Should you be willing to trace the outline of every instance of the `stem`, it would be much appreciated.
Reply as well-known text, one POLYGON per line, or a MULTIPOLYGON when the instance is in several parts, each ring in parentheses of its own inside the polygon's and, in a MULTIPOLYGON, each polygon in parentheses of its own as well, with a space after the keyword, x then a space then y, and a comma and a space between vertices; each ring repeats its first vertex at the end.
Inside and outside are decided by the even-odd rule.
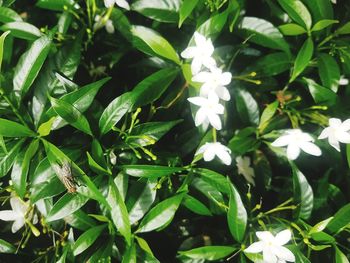
POLYGON ((290 205, 292 206, 281 207, 277 207, 268 211, 263 214, 267 215, 275 212, 286 210, 292 210, 296 209, 296 206, 294 205, 290 205))
POLYGON ((214 143, 215 142, 217 142, 217 133, 215 128, 212 128, 212 134, 214 143))
POLYGON ((181 89, 174 99, 167 104, 168 105, 158 107, 157 109, 156 107, 156 110, 161 109, 166 109, 170 108, 173 104, 177 102, 177 101, 182 95, 188 86, 188 82, 185 82, 181 89))

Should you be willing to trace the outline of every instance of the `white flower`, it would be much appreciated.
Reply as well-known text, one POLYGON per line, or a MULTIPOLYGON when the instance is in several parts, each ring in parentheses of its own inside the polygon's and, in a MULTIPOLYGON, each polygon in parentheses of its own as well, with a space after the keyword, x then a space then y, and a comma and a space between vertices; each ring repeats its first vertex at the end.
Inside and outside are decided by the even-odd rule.
POLYGON ((200 107, 196 114, 195 119, 195 125, 198 126, 202 124, 206 124, 209 122, 215 129, 220 130, 221 130, 222 126, 220 118, 217 114, 223 114, 224 112, 224 106, 219 103, 219 99, 217 95, 213 93, 208 96, 208 98, 198 97, 192 97, 188 98, 188 101, 200 107))
POLYGON ((226 101, 230 100, 230 94, 226 87, 225 86, 229 84, 231 82, 232 76, 230 72, 224 72, 223 74, 222 70, 216 67, 211 67, 209 72, 204 71, 199 73, 192 78, 192 81, 203 83, 201 87, 200 94, 202 96, 207 96, 211 92, 215 92, 218 96, 220 98, 226 101))
POLYGON ((302 132, 300 129, 293 129, 285 132, 285 135, 283 135, 276 139, 271 145, 276 147, 287 146, 287 155, 288 159, 294 160, 298 157, 300 153, 300 149, 309 154, 316 156, 320 156, 322 152, 321 152, 320 148, 313 143, 314 139, 307 133, 302 132))
POLYGON ((211 57, 214 51, 214 47, 210 39, 206 39, 204 36, 197 32, 195 32, 194 35, 194 39, 196 46, 187 47, 181 54, 182 57, 188 59, 192 58, 191 68, 192 74, 197 74, 201 69, 202 65, 203 65, 208 68, 215 66, 216 64, 215 60, 211 57))
POLYGON ((125 0, 104 0, 105 7, 108 8, 112 7, 115 4, 119 5, 118 6, 127 10, 130 10, 130 7, 127 1, 125 0))
POLYGON ((341 119, 335 118, 330 118, 329 121, 329 127, 325 128, 321 133, 318 138, 319 139, 324 139, 328 137, 328 141, 330 145, 336 149, 338 151, 340 151, 340 147, 339 142, 346 143, 350 143, 350 119, 348 119, 342 123, 341 119))
POLYGON ((286 261, 291 262, 295 262, 295 257, 293 253, 287 248, 283 247, 291 238, 291 230, 284 230, 280 232, 274 237, 269 231, 259 231, 255 233, 260 240, 250 245, 244 252, 251 253, 256 253, 263 252, 263 263, 285 263, 286 261))
POLYGON ((338 84, 341 85, 348 85, 349 84, 349 80, 348 79, 343 77, 342 75, 341 78, 339 80, 338 84))
POLYGON ((218 142, 213 142, 215 143, 206 143, 198 149, 195 155, 203 154, 203 157, 206 162, 213 160, 216 155, 224 164, 229 165, 231 164, 231 155, 230 157, 231 150, 227 147, 218 142))
POLYGON ((255 182, 253 177, 255 177, 254 169, 251 167, 250 166, 251 162, 250 158, 246 156, 242 158, 243 157, 239 156, 234 160, 236 160, 236 164, 238 169, 238 173, 244 176, 245 179, 250 183, 255 186, 255 182))
POLYGON ((9 221, 14 221, 13 225, 12 226, 12 233, 16 232, 25 225, 25 216, 29 208, 29 201, 25 202, 23 202, 20 198, 16 197, 10 197, 10 202, 12 210, 8 210, 0 211, 0 220, 9 221))
POLYGON ((93 26, 94 31, 95 31, 105 26, 106 31, 110 34, 113 34, 115 31, 114 26, 112 20, 108 19, 105 23, 103 20, 103 17, 99 16, 101 15, 96 15, 95 18, 95 22, 93 26))

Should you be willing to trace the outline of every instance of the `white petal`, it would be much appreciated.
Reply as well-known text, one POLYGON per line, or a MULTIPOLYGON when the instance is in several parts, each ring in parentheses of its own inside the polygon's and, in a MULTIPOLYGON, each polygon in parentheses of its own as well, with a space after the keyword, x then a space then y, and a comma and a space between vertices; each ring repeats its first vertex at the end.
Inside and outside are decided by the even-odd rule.
POLYGON ((303 132, 301 134, 297 135, 299 139, 299 141, 308 142, 313 142, 314 140, 313 138, 310 134, 303 132))
POLYGON ((194 57, 191 64, 191 68, 192 74, 197 74, 200 70, 202 66, 202 60, 200 58, 196 57, 194 57))
POLYGON ((204 160, 208 162, 209 161, 213 160, 215 156, 215 152, 211 150, 210 151, 210 147, 204 152, 203 156, 204 160))
POLYGON ((110 34, 113 34, 115 31, 113 23, 111 20, 108 20, 106 23, 105 27, 107 32, 110 34))
POLYGON ((193 75, 192 81, 197 82, 204 83, 210 80, 211 80, 211 73, 203 71, 201 72, 200 72, 194 76, 193 75))
POLYGON ((188 47, 181 53, 181 57, 185 58, 186 59, 193 58, 195 54, 196 48, 194 47, 188 47))
POLYGON ((282 246, 273 246, 272 248, 272 252, 280 259, 285 260, 289 262, 295 262, 295 257, 293 253, 288 249, 282 246))
POLYGON ((201 86, 200 91, 200 96, 203 97, 208 97, 209 93, 212 92, 211 86, 209 85, 206 84, 208 83, 205 83, 201 86))
MULTIPOLYGON (((210 57, 207 57, 203 58, 203 65, 207 68, 209 69, 213 67, 216 67, 216 62, 214 58, 210 57)), ((214 48, 211 52, 209 49, 209 51, 207 50, 209 56, 209 54, 211 55, 214 50, 214 48)))
POLYGON ((0 211, 0 220, 9 221, 13 221, 17 219, 17 218, 21 216, 15 212, 11 210, 2 210, 4 211, 0 211))
POLYGON ((341 128, 345 131, 349 131, 350 129, 350 119, 348 119, 344 121, 341 126, 343 127, 341 128))
POLYGON ((271 145, 275 147, 279 147, 288 145, 290 142, 290 135, 282 135, 273 142, 272 143, 271 145))
POLYGON ((121 7, 127 10, 130 10, 130 7, 127 1, 123 0, 115 0, 116 4, 121 7))
POLYGON ((27 205, 29 204, 22 201, 17 197, 11 197, 10 202, 12 209, 14 212, 19 213, 23 215, 25 214, 29 206, 27 205))
POLYGON ((263 249, 263 258, 265 262, 273 263, 277 263, 277 259, 278 260, 275 254, 271 251, 270 247, 263 249))
POLYGON ((348 132, 342 131, 337 131, 336 134, 336 139, 341 142, 344 143, 350 143, 350 134, 348 132))
POLYGON ((266 231, 257 231, 256 234, 260 241, 261 240, 265 242, 273 242, 274 240, 274 236, 270 233, 272 232, 266 231))
POLYGON ((195 118, 195 125, 198 126, 202 124, 207 117, 206 113, 205 112, 201 107, 197 112, 195 118))
POLYGON ((224 106, 222 104, 218 104, 214 106, 212 110, 212 112, 214 112, 216 114, 223 114, 225 110, 224 106))
POLYGON ((311 155, 318 156, 320 156, 322 153, 320 148, 314 144, 310 142, 304 142, 304 143, 300 145, 300 148, 305 152, 311 155))
POLYGON ((331 129, 328 127, 324 129, 323 130, 319 136, 318 139, 323 139, 327 138, 330 134, 331 129))
POLYGON ((198 155, 204 153, 206 150, 210 145, 209 143, 206 143, 200 147, 196 152, 195 155, 198 155))
POLYGON ((230 94, 227 88, 223 86, 219 87, 216 90, 216 92, 220 99, 221 98, 222 100, 229 101, 230 99, 230 94))
POLYGON ((256 242, 252 244, 247 248, 243 251, 245 252, 250 253, 258 253, 262 251, 263 251, 263 244, 265 244, 261 241, 257 241, 259 242, 256 242))
POLYGON ((288 145, 287 150, 287 155, 288 159, 293 160, 294 160, 298 157, 300 153, 300 149, 297 144, 293 143, 292 143, 288 145))
POLYGON ((19 218, 13 223, 12 228, 12 233, 14 233, 18 231, 18 230, 24 226, 25 222, 24 218, 19 218))
POLYGON ((208 118, 211 125, 217 130, 221 130, 222 128, 221 120, 220 119, 218 115, 214 114, 208 114, 208 118))
POLYGON ((331 136, 329 136, 328 140, 329 144, 339 152, 340 152, 340 145, 338 141, 338 139, 337 141, 333 135, 331 136))
POLYGON ((104 0, 104 4, 106 8, 108 8, 114 5, 115 1, 116 0, 104 0))
POLYGON ((229 72, 224 72, 221 76, 221 84, 225 86, 226 85, 230 84, 232 78, 232 74, 229 72))
POLYGON ((337 118, 330 118, 329 121, 329 126, 334 127, 339 127, 341 124, 341 120, 337 118))
POLYGON ((216 93, 212 91, 212 93, 211 91, 208 95, 208 100, 213 104, 218 104, 219 102, 219 98, 216 93))
MULTIPOLYGON (((349 80, 345 78, 341 78, 339 81, 339 85, 348 85, 349 84, 349 80)), ((335 2, 336 4, 336 1, 335 2)))
POLYGON ((191 98, 186 99, 190 102, 198 106, 201 106, 207 103, 207 99, 206 99, 202 97, 189 97, 191 98))
POLYGON ((292 234, 290 230, 286 229, 288 230, 284 230, 278 233, 275 237, 275 242, 280 245, 284 245, 284 244, 288 243, 291 238, 291 234, 292 234))
POLYGON ((216 152, 216 154, 221 160, 224 164, 229 165, 231 164, 232 160, 230 155, 226 150, 222 149, 222 150, 216 152))
POLYGON ((205 36, 204 36, 201 34, 197 32, 195 32, 194 35, 194 39, 197 47, 202 47, 206 45, 207 43, 205 36))

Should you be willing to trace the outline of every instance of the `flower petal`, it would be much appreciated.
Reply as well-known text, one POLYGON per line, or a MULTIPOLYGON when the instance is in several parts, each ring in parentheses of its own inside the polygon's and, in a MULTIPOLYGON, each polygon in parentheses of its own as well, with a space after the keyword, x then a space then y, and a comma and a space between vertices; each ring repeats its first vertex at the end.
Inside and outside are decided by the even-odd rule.
POLYGON ((2 210, 4 211, 0 211, 0 220, 9 221, 14 221, 19 217, 21 216, 15 212, 11 210, 2 210))
POLYGON ((273 142, 271 144, 272 146, 277 147, 285 146, 289 144, 290 142, 290 135, 282 135, 273 142))
POLYGON ((221 120, 220 119, 218 115, 214 114, 208 114, 208 118, 211 125, 217 130, 221 130, 222 128, 221 120))
POLYGON ((116 4, 121 7, 127 10, 130 10, 130 7, 127 1, 123 0, 115 0, 116 4))
POLYGON ((182 57, 186 59, 189 59, 194 57, 196 50, 196 48, 194 47, 187 47, 183 52, 182 50, 181 57, 182 57))
POLYGON ((232 160, 232 159, 229 153, 224 149, 223 149, 219 151, 216 151, 216 154, 218 157, 224 164, 229 165, 231 164, 232 160))
POLYGON ((229 72, 224 72, 221 76, 221 84, 225 86, 226 85, 230 84, 232 78, 232 74, 229 72))
POLYGON ((211 81, 211 73, 203 71, 201 72, 200 72, 194 76, 192 77, 192 81, 197 82, 204 83, 209 81, 210 79, 211 81))
MULTIPOLYGON (((207 68, 209 69, 213 67, 216 67, 216 62, 214 58, 208 56, 208 57, 203 58, 203 65, 207 68)), ((210 55, 213 53, 214 49, 215 48, 209 48, 211 49, 207 50, 209 56, 210 55)))
POLYGON ((298 145, 294 143, 292 143, 288 145, 287 150, 287 155, 288 159, 293 160, 294 160, 298 157, 300 153, 300 149, 298 145))
POLYGON ((194 35, 194 40, 196 44, 197 47, 202 47, 206 45, 207 43, 205 36, 204 36, 201 34, 197 32, 195 32, 194 35))
POLYGON ((206 99, 202 97, 189 97, 191 98, 186 99, 190 102, 198 106, 201 106, 206 104, 207 103, 207 99, 206 99))
POLYGON ((271 251, 270 247, 263 249, 263 258, 265 262, 273 263, 277 263, 278 259, 275 254, 271 251))
POLYGON ((111 20, 107 20, 105 27, 107 32, 110 34, 113 34, 115 31, 113 23, 111 20))
POLYGON ((349 131, 350 129, 350 119, 348 119, 344 121, 341 126, 343 127, 341 128, 345 131, 349 131))
POLYGON ((202 66, 202 62, 201 58, 197 57, 194 57, 191 64, 191 68, 192 74, 197 74, 200 70, 202 66))
POLYGON ((250 253, 258 253, 262 251, 263 251, 264 243, 262 241, 258 241, 254 243, 253 243, 247 248, 243 251, 245 252, 250 253))
POLYGON ((332 128, 328 127, 324 129, 323 129, 321 133, 318 137, 318 139, 324 139, 330 136, 330 133, 331 129, 332 128))
POLYGON ((208 162, 209 161, 213 160, 215 156, 215 152, 209 149, 211 148, 209 146, 208 149, 204 152, 203 156, 204 160, 208 162))
POLYGON ((209 146, 210 148, 210 144, 208 143, 206 143, 200 147, 196 152, 195 155, 198 155, 204 153, 209 146))
POLYGON ((115 0, 104 0, 104 4, 106 8, 109 8, 113 6, 115 2, 115 0))
POLYGON ((288 229, 286 230, 284 230, 278 233, 275 237, 275 242, 280 245, 284 245, 284 244, 288 243, 291 238, 291 234, 292 234, 290 230, 288 229))
POLYGON ((216 92, 219 98, 223 99, 221 100, 229 101, 230 99, 230 94, 227 88, 223 86, 219 86, 221 87, 216 88, 216 92))
POLYGON ((197 112, 195 118, 195 125, 198 126, 202 124, 207 117, 206 113, 205 112, 201 107, 197 112))
POLYGON ((350 134, 348 132, 342 131, 337 131, 336 134, 336 138, 339 142, 346 143, 350 143, 350 134))
POLYGON ((257 231, 256 234, 260 241, 261 240, 265 242, 272 242, 274 241, 274 237, 271 232, 267 231, 257 231))
POLYGON ((25 223, 25 219, 22 217, 23 218, 19 218, 13 223, 12 228, 12 233, 16 233, 19 229, 23 227, 25 223))
POLYGON ((342 123, 340 119, 336 118, 330 118, 329 121, 329 126, 332 127, 336 128, 340 126, 341 126, 342 123))
POLYGON ((320 156, 322 153, 320 148, 316 145, 310 142, 305 142, 301 144, 300 147, 303 151, 311 155, 318 156, 320 156))
POLYGON ((288 249, 282 246, 273 246, 271 247, 272 253, 273 253, 280 259, 285 260, 289 262, 295 262, 295 257, 293 253, 288 249))

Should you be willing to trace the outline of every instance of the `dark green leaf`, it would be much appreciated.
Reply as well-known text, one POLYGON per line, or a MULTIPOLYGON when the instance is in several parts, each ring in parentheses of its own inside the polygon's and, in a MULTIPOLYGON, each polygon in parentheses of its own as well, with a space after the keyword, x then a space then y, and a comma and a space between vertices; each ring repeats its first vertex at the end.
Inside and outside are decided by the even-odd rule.
POLYGON ((17 21, 15 22, 10 22, 5 24, 0 27, 0 30, 5 31, 11 31, 11 35, 15 37, 27 40, 35 40, 43 35, 42 34, 41 32, 38 28, 31 24, 24 22, 17 21))
POLYGON ((207 216, 211 216, 212 214, 210 210, 201 202, 197 199, 189 195, 186 195, 183 201, 183 205, 191 211, 199 215, 207 216))
POLYGON ((277 100, 267 105, 267 106, 264 110, 261 116, 259 125, 258 127, 259 131, 263 131, 266 127, 267 126, 269 121, 274 115, 278 108, 279 104, 278 100, 277 100))
POLYGON ((331 233, 336 233, 342 231, 344 227, 346 227, 350 222, 350 204, 347 204, 337 211, 332 220, 328 223, 327 228, 331 233))
POLYGON ((33 131, 26 127, 21 124, 15 122, 0 118, 0 135, 6 137, 35 137, 36 135, 33 131))
POLYGON ((22 19, 19 14, 18 14, 13 10, 9 8, 5 7, 0 7, 0 22, 2 23, 6 23, 18 21, 22 21, 22 19))
POLYGON ((330 105, 330 106, 335 104, 337 97, 336 93, 329 89, 319 85, 312 80, 313 79, 304 78, 303 79, 306 83, 308 87, 309 91, 313 98, 316 103, 321 104, 330 105))
POLYGON ((73 248, 72 248, 74 256, 76 256, 82 253, 83 252, 93 244, 98 237, 99 237, 106 226, 107 225, 101 225, 92 228, 83 233, 76 241, 74 244, 73 248))
POLYGON ((310 29, 312 24, 312 19, 310 14, 308 10, 302 2, 298 0, 278 0, 278 1, 282 7, 287 13, 290 17, 292 19, 300 25, 307 29, 310 29))
POLYGON ((72 214, 64 219, 66 223, 73 227, 82 231, 85 231, 92 228, 96 226, 96 223, 94 219, 93 219, 84 212, 82 210, 78 210, 72 214))
POLYGON ((2 239, 0 239, 0 253, 8 253, 10 254, 15 253, 16 249, 13 245, 2 239))
POLYGON ((314 46, 313 42, 311 38, 308 38, 304 43, 300 50, 299 51, 295 61, 292 75, 290 79, 290 82, 294 81, 304 70, 308 65, 312 57, 313 53, 314 46))
POLYGON ((318 21, 324 19, 333 19, 333 9, 331 1, 327 0, 316 0, 318 1, 312 0, 303 0, 303 1, 307 6, 311 13, 315 23, 315 21, 318 21))
POLYGON ((98 174, 111 175, 111 172, 103 167, 94 160, 89 153, 88 151, 87 153, 88 161, 89 167, 90 165, 91 170, 98 174))
POLYGON ((336 246, 335 247, 335 263, 349 263, 349 261, 346 255, 336 246))
POLYGON ((142 14, 147 17, 161 22, 176 23, 178 20, 178 14, 181 2, 182 1, 176 0, 165 0, 161 1, 155 0, 137 0, 131 5, 131 9, 142 14))
POLYGON ((215 188, 219 191, 228 195, 230 195, 230 191, 231 191, 229 183, 227 181, 226 177, 224 176, 223 175, 211 170, 202 168, 199 168, 194 170, 194 172, 199 174, 201 179, 209 184, 215 188))
POLYGON ((150 178, 156 178, 161 177, 168 176, 174 173, 183 171, 183 168, 179 167, 169 167, 165 166, 149 165, 124 165, 120 167, 125 173, 131 176, 137 177, 150 178))
POLYGON ((323 86, 330 89, 335 92, 337 92, 340 78, 340 70, 338 65, 335 59, 331 56, 327 54, 323 53, 322 53, 318 55, 318 63, 319 75, 321 79, 323 86))
POLYGON ((240 88, 237 87, 235 90, 235 98, 237 110, 240 116, 242 121, 248 125, 258 125, 259 123, 259 116, 260 118, 259 108, 257 103, 253 97, 247 90, 240 88))
POLYGON ((6 175, 8 175, 7 174, 11 168, 15 160, 15 159, 19 152, 24 141, 24 139, 18 141, 5 156, 0 159, 0 178, 6 175))
POLYGON ((186 251, 179 251, 179 254, 194 259, 217 260, 222 259, 229 256, 231 254, 235 251, 237 250, 237 248, 230 246, 205 246, 203 247, 196 248, 186 251))
POLYGON ((73 7, 74 3, 75 3, 74 0, 39 0, 36 4, 38 7, 51 10, 58 11, 64 11, 66 6, 67 7, 69 8, 73 7))
POLYGON ((229 142, 228 146, 235 155, 242 155, 259 147, 259 142, 256 138, 256 136, 255 132, 256 132, 255 128, 251 127, 247 127, 237 132, 229 142))
POLYGON ((248 67, 245 72, 249 73, 254 72, 256 72, 257 77, 261 77, 274 76, 286 71, 291 67, 292 63, 289 57, 286 53, 282 52, 276 52, 278 53, 273 53, 265 56, 257 60, 252 66, 248 67))
POLYGON ((181 27, 183 23, 186 19, 191 13, 198 3, 198 0, 184 0, 180 8, 179 15, 179 21, 178 25, 179 29, 181 27))

